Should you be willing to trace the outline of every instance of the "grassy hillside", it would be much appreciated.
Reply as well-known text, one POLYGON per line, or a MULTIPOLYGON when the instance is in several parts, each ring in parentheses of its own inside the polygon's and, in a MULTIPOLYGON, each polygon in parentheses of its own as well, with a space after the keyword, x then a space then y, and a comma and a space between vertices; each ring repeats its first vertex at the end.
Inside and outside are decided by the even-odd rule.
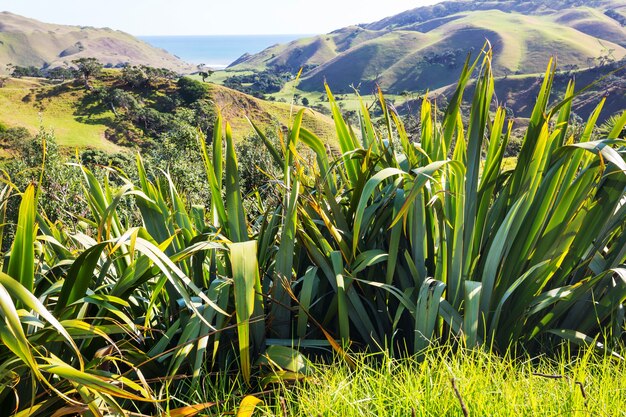
POLYGON ((104 133, 108 124, 112 119, 112 114, 100 115, 96 118, 90 117, 89 110, 81 107, 81 103, 86 91, 81 87, 76 87, 71 83, 67 83, 62 86, 47 85, 36 79, 10 79, 5 87, 0 89, 0 122, 8 127, 24 127, 35 134, 40 127, 54 130, 59 146, 74 148, 89 148, 110 151, 115 151, 120 149, 105 139, 104 133))
POLYGON ((351 85, 369 88, 377 83, 391 93, 439 88, 452 83, 458 77, 464 57, 468 52, 479 50, 487 39, 493 44, 496 59, 494 69, 496 75, 541 73, 550 57, 557 56, 561 67, 572 68, 590 68, 609 61, 621 59, 626 56, 626 31, 622 17, 626 4, 623 0, 582 2, 570 0, 552 2, 542 1, 529 2, 515 1, 472 1, 460 0, 444 2, 434 6, 419 8, 366 25, 349 27, 330 33, 275 46, 241 60, 231 67, 229 71, 261 70, 286 67, 296 72, 301 66, 305 69, 300 86, 304 91, 322 91, 325 79, 335 91, 349 91, 351 85))
MULTIPOLYGON (((575 80, 576 92, 592 84, 589 89, 582 92, 572 102, 572 111, 584 119, 597 107, 599 97, 604 97, 605 102, 599 118, 600 123, 615 114, 622 112, 626 109, 626 70, 623 62, 597 68, 558 73, 555 78, 552 93, 552 100, 563 99, 569 80, 575 80)), ((542 78, 535 75, 515 75, 506 77, 500 77, 495 80, 495 92, 500 104, 507 107, 516 118, 530 118, 532 110, 531 105, 537 96, 541 86, 542 78)), ((452 84, 432 92, 433 96, 442 95, 446 97, 451 97, 457 85, 452 84)), ((468 93, 472 93, 475 85, 471 82, 468 88, 468 93)))
POLYGON ((45 23, 3 11, 0 15, 0 71, 4 71, 6 64, 41 67, 46 66, 56 67, 66 65, 73 60, 83 57, 94 57, 104 64, 118 65, 127 62, 137 65, 145 65, 183 72, 191 71, 193 67, 165 51, 154 47, 126 33, 108 28, 100 28, 58 25, 45 23))
MULTIPOLYGON (((255 133, 247 118, 249 118, 262 129, 274 129, 290 125, 294 115, 302 106, 292 106, 287 103, 265 101, 216 84, 210 84, 209 95, 221 110, 225 120, 231 124, 236 140, 255 133)), ((333 140, 334 124, 331 118, 312 110, 308 110, 304 113, 303 126, 312 131, 319 132, 319 136, 325 140, 333 140)))
MULTIPOLYGON (((16 79, 12 77, 0 91, 0 123, 7 127, 24 127, 34 134, 42 127, 54 131, 58 144, 65 148, 96 149, 108 152, 117 152, 125 149, 108 141, 105 136, 105 131, 114 125, 115 116, 112 111, 100 106, 87 96, 87 92, 81 83, 68 82, 56 85, 50 84, 40 79, 28 78, 16 79)), ((254 133, 248 118, 262 128, 275 130, 291 123, 292 116, 300 107, 291 108, 289 104, 267 102, 215 84, 208 84, 208 98, 218 106, 232 126, 235 140, 239 140, 254 133)), ((327 139, 331 137, 333 129, 332 119, 309 109, 304 116, 304 126, 319 133, 321 137, 327 139)), ((116 71, 109 71, 108 79, 99 83, 109 84, 117 78, 116 71)), ((0 153, 0 157, 7 157, 11 155, 5 151, 0 153)))

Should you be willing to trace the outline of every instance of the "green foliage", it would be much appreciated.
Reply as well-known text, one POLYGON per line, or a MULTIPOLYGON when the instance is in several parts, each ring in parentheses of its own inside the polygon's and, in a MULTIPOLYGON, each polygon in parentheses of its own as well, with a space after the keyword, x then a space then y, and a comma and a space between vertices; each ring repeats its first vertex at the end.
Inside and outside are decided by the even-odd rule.
POLYGON ((177 74, 170 70, 163 68, 155 68, 144 65, 135 66, 127 65, 122 68, 121 75, 121 80, 129 87, 133 89, 141 89, 157 87, 159 83, 160 83, 177 78, 177 74))
POLYGON ((273 69, 245 75, 234 75, 230 76, 223 81, 224 85, 228 87, 255 96, 262 97, 266 94, 279 92, 287 82, 293 79, 294 75, 290 72, 283 72, 273 69))
POLYGON ((178 80, 177 85, 179 89, 179 94, 184 101, 188 104, 192 104, 205 97, 208 92, 208 88, 206 84, 188 77, 182 77, 178 80))
MULTIPOLYGON (((38 214, 73 230, 77 220, 87 215, 88 211, 83 196, 83 189, 81 183, 81 173, 73 166, 69 165, 68 158, 60 153, 54 134, 48 131, 42 130, 34 137, 29 136, 16 147, 21 158, 12 158, 6 162, 0 175, 0 183, 12 185, 16 190, 25 190, 32 183, 39 185, 38 214)), ((78 156, 88 165, 97 171, 99 177, 103 175, 104 167, 124 167, 128 173, 132 175, 132 164, 128 164, 128 156, 121 154, 106 154, 101 151, 92 151, 88 150, 78 156)), ((8 252, 16 229, 19 205, 19 199, 9 194, 6 201, 6 217, 7 223, 4 233, 4 238, 0 247, 0 253, 8 252)), ((127 216, 128 208, 124 205, 119 208, 127 216)), ((78 161, 69 159, 72 164, 78 161)))
POLYGON ((63 67, 55 67, 50 69, 46 69, 45 73, 45 77, 52 80, 57 80, 64 81, 68 79, 74 78, 76 75, 74 70, 69 68, 63 67))
POLYGON ((198 74, 202 79, 203 82, 206 82, 206 79, 210 77, 214 74, 214 71, 209 69, 207 70, 205 70, 203 65, 199 65, 198 67, 200 71, 199 70, 198 74))
POLYGON ((31 134, 26 128, 20 127, 6 127, 2 125, 0 128, 0 142, 4 148, 13 149, 17 149, 25 145, 23 144, 31 138, 31 134))
POLYGON ((202 130, 206 136, 211 137, 213 134, 213 127, 217 118, 216 106, 211 101, 204 99, 200 99, 192 104, 191 108, 194 112, 193 118, 191 122, 192 124, 202 130))
MULTIPOLYGON (((276 193, 271 183, 272 181, 280 176, 281 170, 267 148, 257 136, 253 135, 245 138, 236 144, 236 149, 238 157, 241 184, 243 195, 249 195, 255 191, 259 191, 263 199, 269 198, 276 193)), ((277 138, 270 133, 264 134, 275 148, 279 143, 277 138)))
MULTIPOLYGON (((567 132, 574 87, 570 87, 563 102, 547 107, 555 69, 550 63, 514 169, 505 168, 504 155, 511 129, 504 108, 491 112, 493 85, 490 50, 473 63, 466 62, 456 91, 442 119, 436 117, 428 97, 421 104, 420 144, 410 141, 399 118, 380 94, 381 126, 375 125, 365 103, 361 106, 359 134, 342 119, 340 107, 328 89, 339 149, 336 158, 316 135, 302 126, 304 110, 295 113, 291 124, 274 141, 254 126, 267 151, 261 163, 277 168, 271 181, 278 205, 271 205, 257 197, 258 215, 250 216, 230 125, 217 112, 210 141, 189 123, 195 116, 191 109, 180 109, 170 130, 163 134, 162 161, 168 169, 187 169, 194 176, 193 159, 202 160, 206 197, 199 206, 187 194, 187 182, 175 179, 170 170, 153 170, 138 155, 135 177, 121 170, 106 170, 106 176, 76 164, 85 205, 67 210, 76 221, 68 226, 47 216, 45 204, 61 191, 45 197, 57 174, 51 145, 45 158, 31 161, 45 167, 36 193, 34 185, 8 183, 0 195, 0 210, 8 190, 23 191, 18 230, 0 278, 0 310, 5 320, 0 332, 0 382, 0 401, 30 416, 73 405, 97 415, 113 413, 172 414, 181 404, 178 393, 196 393, 213 372, 239 369, 247 386, 303 379, 307 363, 293 346, 313 351, 333 349, 349 367, 356 364, 345 350, 385 350, 391 356, 418 355, 429 369, 428 349, 441 343, 458 350, 482 346, 510 357, 523 350, 533 357, 559 347, 563 340, 600 349, 609 354, 625 341, 626 263, 625 144, 618 136, 626 123, 626 112, 613 121, 606 138, 591 141, 596 119, 591 117, 578 143, 567 132), (467 124, 462 119, 461 99, 473 73, 478 74, 467 124), (124 203, 133 200, 137 216, 129 216, 124 203), (36 195, 40 194, 38 215, 33 215, 36 195), (314 154, 314 161, 307 159, 305 149, 314 154), (20 401, 13 403, 14 389, 20 401)), ((476 413, 490 412, 475 405, 476 413)))
POLYGON ((72 61, 73 64, 76 65, 78 74, 82 77, 86 87, 91 89, 90 80, 93 78, 98 76, 102 70, 103 66, 96 58, 88 57, 80 58, 72 61))
MULTIPOLYGON (((346 317, 350 320, 350 338, 371 347, 396 345, 416 352, 435 339, 461 339, 470 346, 485 344, 503 351, 519 343, 531 351, 560 336, 584 343, 584 334, 613 341, 623 338, 623 318, 615 322, 625 299, 623 231, 626 220, 621 202, 625 183, 622 141, 609 139, 572 145, 565 133, 569 117, 568 100, 554 110, 546 108, 554 68, 549 68, 514 171, 502 170, 504 153, 510 134, 502 108, 492 117, 489 111, 493 89, 489 54, 483 63, 472 104, 468 127, 460 123, 460 102, 469 76, 478 64, 467 65, 441 124, 435 124, 427 98, 422 106, 421 146, 412 145, 397 117, 381 99, 386 128, 379 134, 372 128, 367 110, 363 108, 361 139, 343 123, 337 104, 329 93, 344 161, 323 181, 318 180, 315 194, 300 200, 310 220, 304 221, 298 235, 307 255, 320 270, 334 296, 313 302, 325 313, 338 302, 337 316, 327 327, 339 334, 346 317), (336 252, 342 253, 342 279, 357 282, 345 290, 337 282, 337 266, 328 260, 336 252), (594 308, 590 298, 607 307, 601 311, 594 308), (342 309, 342 298, 348 296, 351 303, 342 309), (549 122, 558 115, 557 129, 549 122)), ((318 152, 320 172, 324 173, 331 162, 323 151, 318 152)))
POLYGON ((16 78, 29 77, 44 77, 44 72, 40 69, 34 66, 23 67, 21 66, 11 66, 11 76, 16 78))

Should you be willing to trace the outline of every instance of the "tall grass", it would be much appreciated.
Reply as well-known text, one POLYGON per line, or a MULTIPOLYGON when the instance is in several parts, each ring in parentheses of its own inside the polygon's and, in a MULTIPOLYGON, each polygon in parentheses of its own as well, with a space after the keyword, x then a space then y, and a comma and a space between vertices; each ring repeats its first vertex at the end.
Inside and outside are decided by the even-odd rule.
POLYGON ((260 218, 251 220, 244 207, 231 129, 218 116, 210 151, 203 137, 199 142, 212 197, 205 207, 189 207, 168 174, 150 177, 138 156, 139 183, 134 185, 122 172, 111 172, 102 182, 81 165, 90 216, 83 219, 90 232, 72 231, 36 212, 36 191, 33 185, 23 192, 16 236, 0 277, 0 401, 27 415, 50 414, 55 410, 103 415, 110 413, 191 415, 212 404, 186 409, 171 396, 184 387, 197 391, 213 371, 239 370, 246 385, 255 384, 254 375, 300 380, 307 370, 299 350, 333 349, 351 365, 347 350, 383 350, 393 355, 416 354, 439 342, 462 348, 484 347, 507 355, 511 347, 533 353, 553 348, 564 340, 609 351, 624 338, 626 290, 625 140, 617 138, 626 123, 626 112, 614 121, 607 138, 591 140, 602 100, 576 144, 568 132, 571 100, 575 97, 573 82, 562 103, 548 107, 555 66, 549 63, 515 169, 503 169, 503 154, 512 129, 502 108, 493 109, 493 81, 490 50, 473 62, 466 62, 459 84, 442 120, 437 120, 434 105, 425 97, 421 112, 421 137, 418 143, 410 141, 397 115, 380 94, 385 128, 377 131, 364 104, 358 131, 344 121, 332 93, 328 91, 341 154, 334 159, 317 136, 301 126, 303 110, 296 114, 291 128, 276 147, 258 131, 283 176, 274 180, 282 204, 275 208, 259 203, 260 218), (117 213, 121 202, 134 198, 142 224, 132 224, 117 213), (474 74, 476 85, 467 124, 463 120, 461 106, 465 88, 474 74), (312 150, 316 160, 310 165, 302 155, 303 147, 312 150))
POLYGON ((620 387, 626 371, 623 361, 618 363, 609 359, 584 355, 573 362, 566 352, 554 358, 539 357, 532 360, 498 356, 479 350, 450 352, 446 347, 428 349, 424 354, 422 362, 404 359, 396 360, 386 357, 356 355, 357 366, 355 371, 339 360, 326 365, 317 365, 315 376, 293 387, 282 386, 259 409, 258 416, 409 416, 463 416, 463 406, 470 416, 543 416, 622 415, 626 392, 620 387))

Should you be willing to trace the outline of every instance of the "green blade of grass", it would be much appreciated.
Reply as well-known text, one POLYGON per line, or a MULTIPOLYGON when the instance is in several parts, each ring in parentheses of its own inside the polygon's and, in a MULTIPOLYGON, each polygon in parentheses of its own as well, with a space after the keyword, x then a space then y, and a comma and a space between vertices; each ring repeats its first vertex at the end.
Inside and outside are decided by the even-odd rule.
POLYGON ((31 183, 22 195, 17 222, 17 227, 12 247, 7 269, 7 273, 25 287, 28 291, 32 292, 33 290, 35 275, 35 267, 34 252, 36 229, 36 222, 35 213, 36 209, 35 186, 31 183))

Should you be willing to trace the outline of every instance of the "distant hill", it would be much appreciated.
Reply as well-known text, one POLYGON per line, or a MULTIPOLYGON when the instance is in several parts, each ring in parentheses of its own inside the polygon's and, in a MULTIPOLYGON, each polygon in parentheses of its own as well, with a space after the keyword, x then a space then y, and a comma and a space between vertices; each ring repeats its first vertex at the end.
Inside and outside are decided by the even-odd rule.
POLYGON ((3 11, 0 15, 0 72, 5 71, 8 63, 21 66, 52 67, 67 65, 73 60, 83 57, 95 57, 102 63, 114 66, 128 62, 134 65, 145 65, 153 67, 166 68, 179 72, 190 72, 193 67, 165 51, 154 47, 126 33, 108 28, 99 28, 58 25, 45 23, 3 11))
POLYGON ((257 54, 241 57, 229 70, 297 69, 303 67, 304 71, 299 88, 305 91, 322 91, 325 79, 335 92, 351 92, 350 85, 368 89, 378 84, 391 93, 441 88, 456 81, 467 53, 479 51, 487 39, 494 49, 494 68, 496 75, 535 74, 543 71, 551 55, 557 56, 560 68, 571 69, 589 68, 626 57, 626 0, 455 0, 418 8, 368 24, 348 27, 326 34, 271 47, 257 54))
MULTIPOLYGON (((560 71, 556 73, 553 84, 551 98, 556 103, 564 98, 568 82, 575 80, 575 91, 579 91, 589 86, 572 101, 572 112, 584 119, 588 117, 604 96, 605 102, 598 120, 600 124, 613 115, 619 114, 626 109, 626 59, 621 61, 594 68, 571 71, 560 71)), ((495 78, 495 97, 498 104, 505 107, 509 112, 510 116, 520 121, 530 117, 543 80, 541 75, 513 75, 495 78)), ((449 85, 429 92, 429 97, 444 102, 446 97, 451 97, 456 88, 456 84, 449 85)), ((421 105, 421 99, 413 98, 403 103, 397 109, 402 113, 411 110, 414 114, 421 105)), ((468 84, 465 97, 472 97, 475 85, 473 81, 468 84)))

